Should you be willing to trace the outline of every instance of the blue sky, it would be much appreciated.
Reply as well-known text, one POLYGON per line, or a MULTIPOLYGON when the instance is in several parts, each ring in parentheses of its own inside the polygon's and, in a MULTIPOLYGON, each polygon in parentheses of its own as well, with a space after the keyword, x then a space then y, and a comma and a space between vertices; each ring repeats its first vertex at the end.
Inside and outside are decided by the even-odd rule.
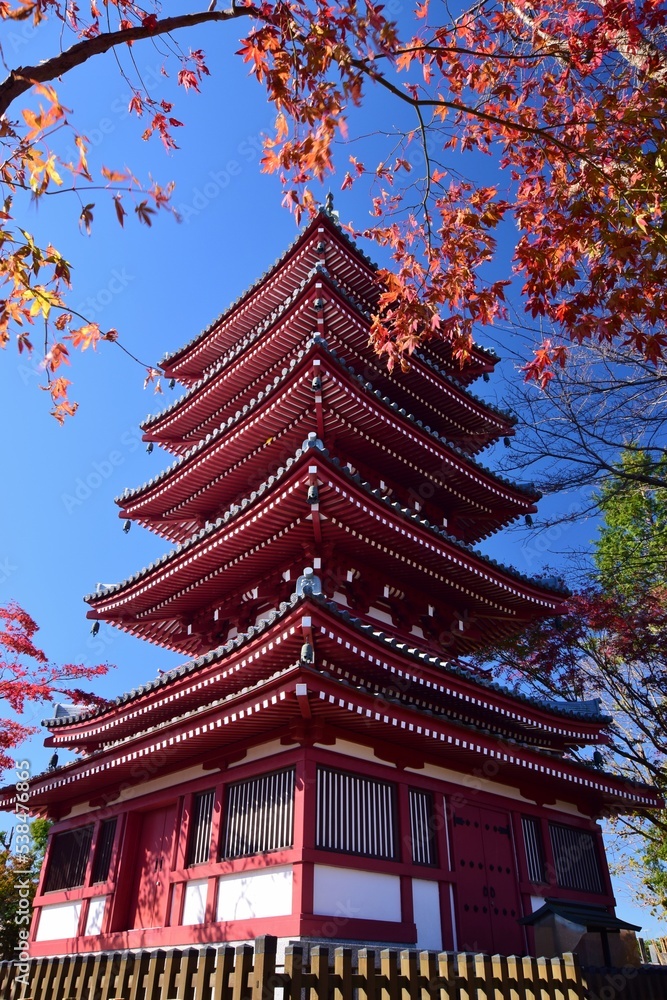
MULTIPOLYGON (((261 133, 271 125, 272 115, 263 94, 234 53, 243 25, 231 24, 192 31, 181 44, 207 50, 211 72, 201 95, 183 92, 161 77, 162 56, 150 46, 135 45, 132 56, 151 90, 164 83, 164 96, 176 99, 173 114, 187 124, 175 134, 183 149, 167 157, 158 139, 146 144, 139 139, 145 124, 127 115, 128 91, 110 54, 73 73, 57 86, 62 103, 74 109, 73 120, 89 140, 91 167, 131 168, 137 177, 177 181, 173 202, 183 218, 179 225, 164 212, 150 230, 129 219, 122 231, 115 221, 110 192, 97 191, 83 200, 95 202, 92 236, 83 236, 76 225, 80 206, 75 197, 62 194, 25 208, 21 223, 40 241, 53 241, 74 266, 71 304, 104 327, 118 328, 126 348, 149 365, 192 338, 267 268, 297 234, 293 218, 281 206, 278 180, 261 174, 258 167, 261 133)), ((147 455, 138 425, 143 417, 172 401, 174 389, 156 397, 142 388, 143 372, 116 345, 104 345, 74 358, 72 396, 80 403, 80 412, 61 429, 48 414, 49 402, 38 363, 8 348, 0 360, 0 383, 7 425, 3 443, 2 518, 0 525, 0 603, 14 598, 39 621, 41 645, 55 661, 113 662, 117 667, 95 685, 101 695, 113 696, 179 663, 181 658, 103 626, 96 638, 91 635, 82 596, 100 583, 120 581, 165 551, 167 544, 136 525, 125 535, 112 498, 153 476, 170 461, 159 449, 147 455)), ((492 541, 484 550, 526 572, 538 572, 544 562, 557 567, 565 549, 587 544, 595 528, 586 524, 545 533, 508 532, 492 541)), ((49 54, 47 46, 28 24, 5 27, 1 44, 9 65, 36 61, 49 54)), ((364 227, 368 218, 365 202, 355 190, 335 195, 342 220, 364 227)), ((657 934, 658 923, 623 900, 619 913, 657 934)), ((381 109, 386 117, 386 106, 373 94, 358 123, 371 129, 381 109)), ((492 401, 503 394, 502 378, 519 377, 508 364, 484 391, 492 401)), ((43 769, 49 754, 38 737, 28 748, 35 772, 43 769)), ((509 334, 495 332, 491 341, 499 352, 514 345, 509 334)), ((37 724, 49 711, 34 705, 27 720, 37 724)), ((345 166, 331 185, 338 189, 345 166)))

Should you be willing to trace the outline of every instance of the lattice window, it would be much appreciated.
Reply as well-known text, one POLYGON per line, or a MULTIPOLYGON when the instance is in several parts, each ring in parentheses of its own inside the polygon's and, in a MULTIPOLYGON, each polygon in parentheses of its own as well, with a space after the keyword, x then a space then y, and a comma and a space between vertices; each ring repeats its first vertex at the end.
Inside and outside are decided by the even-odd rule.
POLYGON ((437 842, 435 834, 435 822, 434 801, 431 793, 417 790, 409 789, 410 826, 413 863, 432 866, 437 864, 437 842))
POLYGON ((563 888, 599 893, 603 891, 602 880, 598 855, 594 836, 589 832, 573 827, 550 822, 549 829, 558 885, 563 888))
POLYGON ((108 877, 114 840, 116 831, 117 819, 113 818, 102 822, 99 832, 98 837, 93 864, 92 881, 94 884, 106 881, 108 877))
POLYGON ((223 840, 222 857, 231 858, 268 852, 291 847, 293 842, 295 769, 287 769, 233 784, 227 787, 225 832, 223 840))
POLYGON ((186 862, 186 866, 201 864, 209 860, 210 852, 211 834, 215 794, 215 790, 208 790, 194 796, 186 862))
POLYGON ((522 818, 522 826, 528 871, 530 881, 537 883, 545 883, 545 864, 544 851, 540 821, 533 817, 523 817, 522 818))
POLYGON ((365 778, 346 772, 318 767, 317 778, 317 791, 316 846, 327 850, 393 860, 396 856, 397 835, 396 822, 396 791, 394 785, 386 782, 365 778))
POLYGON ((55 835, 51 847, 49 864, 44 887, 45 892, 55 891, 83 885, 92 842, 93 824, 73 830, 61 833, 55 835))

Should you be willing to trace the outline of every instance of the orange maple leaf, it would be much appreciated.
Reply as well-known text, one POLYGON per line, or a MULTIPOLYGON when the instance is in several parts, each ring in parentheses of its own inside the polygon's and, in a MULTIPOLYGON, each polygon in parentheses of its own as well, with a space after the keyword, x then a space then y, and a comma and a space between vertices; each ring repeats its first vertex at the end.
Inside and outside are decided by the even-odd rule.
POLYGON ((85 350, 91 346, 95 349, 97 343, 101 337, 100 326, 96 323, 89 323, 72 330, 70 334, 65 338, 71 340, 73 347, 85 350))

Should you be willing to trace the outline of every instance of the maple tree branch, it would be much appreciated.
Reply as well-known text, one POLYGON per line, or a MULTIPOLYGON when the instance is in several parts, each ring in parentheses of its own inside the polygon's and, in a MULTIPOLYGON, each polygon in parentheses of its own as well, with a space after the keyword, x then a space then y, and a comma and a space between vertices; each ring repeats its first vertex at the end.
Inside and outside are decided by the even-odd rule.
POLYGON ((419 128, 421 136, 423 153, 425 162, 426 183, 422 201, 422 206, 425 217, 425 223, 427 239, 427 244, 429 252, 429 271, 432 264, 430 257, 432 251, 432 236, 431 217, 428 208, 428 202, 431 190, 432 182, 432 178, 431 163, 428 148, 426 127, 421 109, 418 105, 415 109, 419 122, 419 128))
MULTIPOLYGON (((633 68, 645 73, 650 78, 664 84, 667 80, 667 58, 664 52, 650 39, 638 32, 633 36, 626 30, 617 32, 615 51, 633 68)), ((551 49, 549 54, 567 64, 571 63, 571 58, 551 35, 536 24, 536 19, 514 4, 510 5, 517 18, 551 49)), ((606 0, 601 0, 600 5, 604 11, 607 6, 606 0)))
POLYGON ((553 51, 546 47, 542 50, 535 50, 529 53, 514 53, 495 50, 492 54, 484 51, 458 46, 442 45, 427 42, 423 44, 397 48, 390 53, 379 53, 374 56, 375 60, 394 58, 403 54, 420 53, 424 52, 435 55, 443 53, 469 56, 483 59, 504 60, 516 62, 525 62, 542 61, 545 57, 553 55, 553 51))
POLYGON ((166 34, 181 29, 212 21, 229 21, 241 16, 253 16, 259 12, 254 6, 234 6, 230 9, 221 11, 208 11, 174 16, 158 20, 151 26, 139 26, 101 34, 77 43, 55 56, 40 63, 13 69, 0 85, 0 115, 4 115, 15 100, 31 88, 34 83, 45 83, 57 78, 84 63, 94 56, 131 42, 166 34))
POLYGON ((569 157, 575 157, 586 162, 600 174, 602 170, 579 151, 553 136, 548 130, 503 118, 459 102, 410 96, 390 81, 374 67, 367 64, 365 60, 351 59, 350 63, 371 79, 386 89, 400 100, 416 109, 427 107, 445 107, 463 114, 467 114, 496 125, 535 137, 539 136, 548 144, 554 146, 569 157))

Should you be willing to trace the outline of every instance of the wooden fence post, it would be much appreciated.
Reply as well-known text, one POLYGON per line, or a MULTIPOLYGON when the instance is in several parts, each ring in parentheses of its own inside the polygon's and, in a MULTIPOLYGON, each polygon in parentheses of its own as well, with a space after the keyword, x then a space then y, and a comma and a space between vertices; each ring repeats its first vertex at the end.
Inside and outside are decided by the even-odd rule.
POLYGON ((127 1000, 130 993, 130 985, 134 977, 135 971, 139 964, 138 957, 134 953, 128 952, 121 954, 118 974, 116 978, 115 992, 109 1000, 127 1000))
POLYGON ((63 995, 63 988, 66 975, 70 966, 73 962, 71 956, 66 955, 59 957, 55 964, 54 975, 50 985, 50 993, 52 1000, 59 1000, 63 995))
POLYGON ((410 998, 408 1000, 420 1000, 421 996, 421 990, 419 980, 419 972, 417 962, 418 955, 414 949, 405 949, 400 952, 399 962, 400 968, 400 982, 401 996, 410 998))
POLYGON ((144 981, 145 989, 144 1000, 160 1000, 159 990, 161 975, 165 965, 166 956, 164 951, 160 950, 149 955, 148 971, 144 981))
POLYGON ((467 953, 459 953, 457 956, 456 969, 456 979, 454 996, 458 999, 461 988, 465 991, 466 1000, 477 1000, 478 996, 475 983, 475 976, 474 955, 467 953))
MULTIPOLYGON (((113 969, 111 963, 111 957, 107 952, 97 957, 92 969, 92 973, 88 984, 86 996, 90 1000, 101 1000, 101 996, 105 983, 105 976, 113 974, 113 969)), ((44 1000, 50 1000, 45 995, 44 1000)))
POLYGON ((173 990, 173 996, 179 1000, 192 1000, 193 994, 193 982, 198 963, 199 953, 197 949, 190 948, 184 951, 180 951, 180 964, 177 972, 175 976, 174 984, 169 993, 164 994, 164 1000, 168 1000, 173 990))
POLYGON ((136 956, 132 972, 132 983, 131 988, 128 993, 128 1000, 143 1000, 144 996, 144 981, 149 969, 150 961, 150 954, 145 951, 136 956))
MULTIPOLYGON (((343 947, 336 947, 334 950, 334 967, 333 996, 339 995, 340 1000, 350 1000, 352 993, 352 949, 343 947)), ((292 1000, 300 1000, 300 995, 293 996, 292 1000)))
POLYGON ((439 992, 437 960, 436 952, 420 951, 418 957, 419 997, 425 996, 432 1000, 438 1000, 439 996, 439 992))
POLYGON ((511 987, 518 997, 523 999, 527 994, 524 982, 523 965, 521 960, 515 956, 507 956, 505 960, 506 964, 507 973, 511 987))
MULTIPOLYGON (((360 988, 366 993, 366 1000, 380 1000, 381 988, 378 979, 378 974, 376 962, 377 958, 376 951, 369 949, 360 949, 358 953, 358 971, 363 984, 360 988)), ((326 1000, 320 992, 318 1000, 326 1000)))
MULTIPOLYGON (((164 968, 162 974, 161 990, 156 992, 155 1000, 170 1000, 170 998, 176 996, 176 988, 175 981, 181 966, 183 959, 183 952, 175 949, 171 949, 164 952, 165 956, 164 968)), ((150 1000, 147 996, 146 1000, 150 1000)))
POLYGON ((303 949, 301 945, 291 945, 285 948, 284 969, 285 975, 287 996, 284 1000, 301 1000, 301 995, 303 976, 303 949))
POLYGON ((473 965, 475 981, 474 988, 479 996, 481 988, 485 1000, 495 1000, 495 993, 493 981, 493 972, 491 956, 484 954, 476 954, 473 959, 473 965))
MULTIPOLYGON (((18 1000, 19 997, 30 997, 39 1000, 44 996, 48 996, 47 992, 52 966, 52 959, 42 958, 37 961, 34 975, 29 975, 29 985, 26 990, 22 985, 12 991, 12 1000, 18 1000)), ((16 987, 16 980, 14 986, 16 987)))
POLYGON ((255 940, 254 965, 251 980, 252 1000, 273 1000, 276 984, 276 963, 277 941, 276 936, 265 935, 255 940))
POLYGON ((532 958, 532 964, 534 971, 536 986, 536 996, 544 996, 549 1000, 554 996, 553 987, 553 981, 551 975, 551 963, 548 963, 546 958, 542 957, 532 958))
POLYGON ((213 1000, 231 1000, 232 992, 232 988, 231 981, 233 977, 236 957, 234 948, 230 946, 223 946, 217 949, 216 964, 213 985, 212 996, 213 1000))
POLYGON ((62 990, 62 994, 63 1000, 77 1000, 78 993, 77 988, 80 979, 83 966, 83 955, 77 955, 71 957, 67 973, 63 981, 62 990))
MULTIPOLYGON (((310 954, 310 966, 311 974, 314 979, 314 986, 318 1000, 328 1000, 330 993, 330 983, 329 950, 327 946, 319 945, 312 948, 310 954)), ((375 1000, 374 994, 372 995, 367 992, 367 1000, 375 1000)), ((361 970, 361 951, 359 961, 361 970)))
POLYGON ((252 973, 254 951, 252 946, 248 945, 239 945, 235 951, 235 959, 232 995, 232 1000, 251 1000, 251 989, 249 981, 250 974, 252 973))
POLYGON ((383 949, 380 954, 381 987, 385 995, 386 1000, 400 1000, 400 992, 398 978, 398 964, 396 952, 388 949, 383 949))
POLYGON ((569 952, 565 952, 560 959, 553 959, 554 962, 558 961, 560 962, 563 975, 563 981, 567 985, 564 991, 564 1000, 581 1000, 586 994, 580 964, 577 956, 569 952))
POLYGON ((199 960, 194 981, 194 990, 196 1000, 211 1000, 212 994, 211 977, 215 967, 216 961, 216 950, 212 947, 208 947, 199 952, 199 960))

